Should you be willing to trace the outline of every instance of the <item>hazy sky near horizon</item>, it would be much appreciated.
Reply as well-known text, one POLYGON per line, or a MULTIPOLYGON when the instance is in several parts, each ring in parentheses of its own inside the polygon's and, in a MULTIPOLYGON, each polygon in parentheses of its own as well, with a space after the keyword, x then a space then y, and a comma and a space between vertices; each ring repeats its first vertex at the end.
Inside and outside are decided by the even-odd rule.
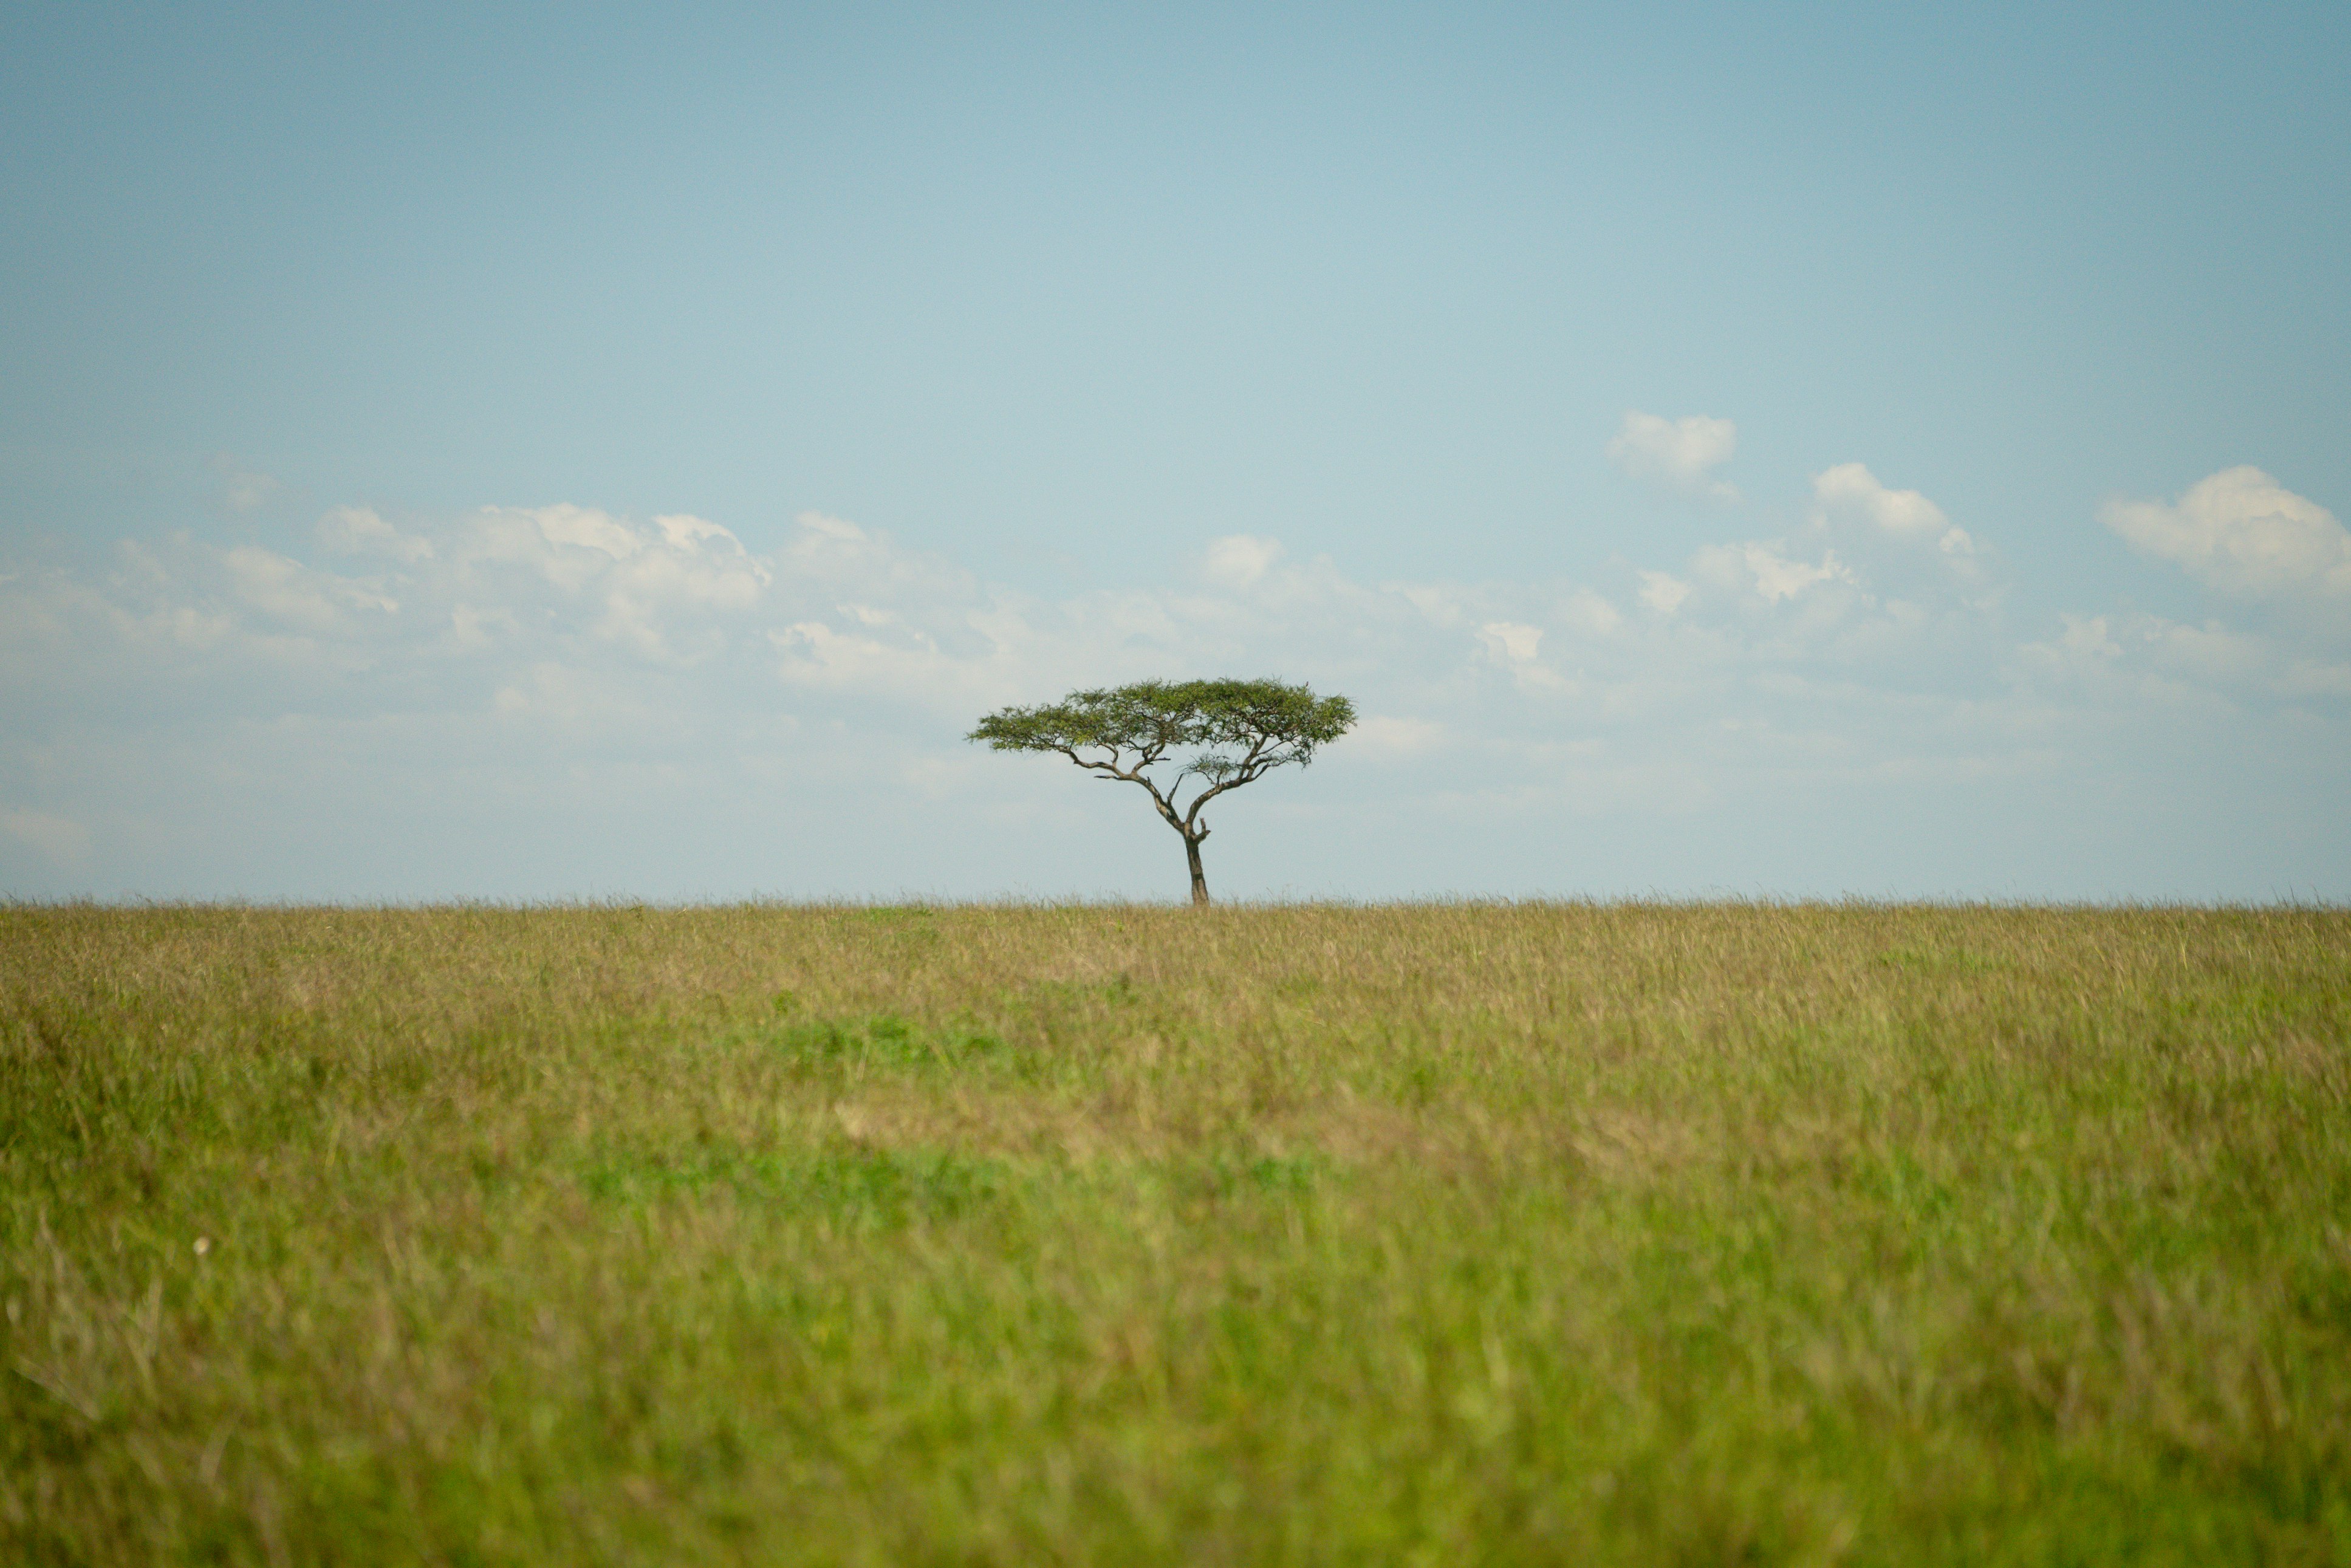
POLYGON ((1207 869, 1219 894, 2351 898, 2351 6, 2246 6, 783 7, 8 5, 0 89, 0 895, 286 898, 1181 895, 1182 847, 1134 791, 961 740, 987 708, 1142 675, 1279 674, 1354 697, 1363 730, 1217 812, 1207 869))

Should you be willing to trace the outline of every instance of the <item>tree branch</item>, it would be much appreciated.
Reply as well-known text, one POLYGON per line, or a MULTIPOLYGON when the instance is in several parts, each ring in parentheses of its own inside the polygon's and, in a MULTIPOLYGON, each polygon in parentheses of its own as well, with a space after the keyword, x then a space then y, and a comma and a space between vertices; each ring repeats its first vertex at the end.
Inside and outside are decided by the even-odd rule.
MULTIPOLYGON (((1183 830, 1188 838, 1195 836, 1191 831, 1206 803, 1223 792, 1254 780, 1267 768, 1255 766, 1271 737, 1261 734, 1252 741, 1249 750, 1234 771, 1206 788, 1195 797, 1185 815, 1183 830)), ((1269 762, 1268 767, 1280 764, 1269 762)))
POLYGON ((1093 742, 1111 754, 1109 760, 1093 760, 1080 756, 1073 746, 1052 747, 1081 767, 1095 772, 1106 781, 1113 779, 1138 784, 1150 793, 1160 814, 1181 832, 1186 831, 1185 824, 1176 818, 1170 800, 1143 770, 1162 758, 1163 747, 1157 746, 1138 752, 1137 759, 1130 769, 1118 767, 1121 748, 1105 742, 1093 742))
POLYGON ((1075 690, 1060 703, 1003 708, 980 719, 967 737, 999 750, 1057 751, 1097 777, 1140 785, 1151 795, 1156 811, 1195 849, 1208 834, 1204 808, 1224 793, 1254 782, 1280 767, 1310 763, 1317 747, 1343 735, 1355 722, 1354 706, 1342 695, 1317 699, 1308 687, 1272 681, 1217 680, 1179 682, 1145 681, 1114 688, 1075 690), (1176 768, 1164 787, 1150 771, 1165 762, 1176 768), (1188 803, 1180 795, 1187 776, 1201 781, 1188 803), (1199 750, 1189 763, 1178 763, 1179 751, 1199 750))

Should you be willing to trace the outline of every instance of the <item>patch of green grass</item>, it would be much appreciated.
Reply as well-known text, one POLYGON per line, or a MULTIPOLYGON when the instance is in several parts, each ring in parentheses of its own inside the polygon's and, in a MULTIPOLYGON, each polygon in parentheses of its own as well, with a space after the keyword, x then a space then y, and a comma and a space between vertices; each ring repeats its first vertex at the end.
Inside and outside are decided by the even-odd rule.
POLYGON ((813 1067, 888 1071, 953 1070, 1004 1061, 1008 1055, 1004 1040, 988 1031, 963 1027, 925 1029, 893 1015, 882 1014, 857 1020, 810 1019, 753 1027, 747 1036, 775 1051, 780 1059, 813 1067))
POLYGON ((598 1201, 637 1205, 671 1199, 693 1200, 722 1186, 741 1201, 778 1206, 799 1216, 815 1215, 869 1228, 895 1228, 915 1220, 952 1220, 1004 1196, 1012 1175, 1000 1162, 968 1158, 947 1153, 855 1149, 787 1156, 774 1154, 747 1156, 712 1152, 682 1155, 661 1153, 609 1155, 584 1165, 578 1176, 586 1192, 598 1201))
POLYGON ((0 1563, 2332 1563, 2351 1556, 2351 917, 2332 911, 1461 904, 1365 908, 0 909, 0 1563))

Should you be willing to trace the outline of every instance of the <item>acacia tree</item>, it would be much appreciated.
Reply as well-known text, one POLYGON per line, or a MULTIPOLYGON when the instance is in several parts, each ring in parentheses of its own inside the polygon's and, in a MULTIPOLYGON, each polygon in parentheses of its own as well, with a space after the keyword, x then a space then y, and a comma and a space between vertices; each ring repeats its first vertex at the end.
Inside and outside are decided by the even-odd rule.
POLYGON ((1199 846, 1210 833, 1201 810, 1211 800, 1286 765, 1309 765, 1317 747, 1343 736, 1355 722, 1353 705, 1345 696, 1315 697, 1308 686, 1269 680, 1215 680, 1176 683, 1150 681, 1113 688, 1077 691, 1054 705, 1006 707, 981 719, 967 737, 998 750, 1057 752, 1103 779, 1136 783, 1149 792, 1159 815, 1185 840, 1194 904, 1209 903, 1199 846), (1200 782, 1188 802, 1178 798, 1187 777, 1200 782))

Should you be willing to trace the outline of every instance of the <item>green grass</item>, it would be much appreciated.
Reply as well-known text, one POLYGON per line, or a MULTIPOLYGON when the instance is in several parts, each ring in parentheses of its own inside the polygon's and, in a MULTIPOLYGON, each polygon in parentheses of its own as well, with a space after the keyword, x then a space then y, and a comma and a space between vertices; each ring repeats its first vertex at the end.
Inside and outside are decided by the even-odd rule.
POLYGON ((2351 1563, 2351 915, 2333 911, 2053 910, 1854 905, 310 910, 0 907, 0 1563, 2351 1563))

